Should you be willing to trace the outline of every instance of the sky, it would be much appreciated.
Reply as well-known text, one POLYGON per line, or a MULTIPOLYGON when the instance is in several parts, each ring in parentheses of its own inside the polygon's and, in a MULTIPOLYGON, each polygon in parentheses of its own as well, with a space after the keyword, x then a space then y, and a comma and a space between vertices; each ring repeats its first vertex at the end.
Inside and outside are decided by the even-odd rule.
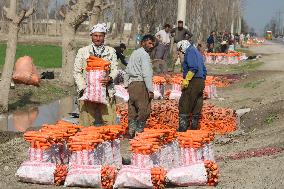
POLYGON ((272 17, 276 15, 276 12, 281 11, 283 12, 282 15, 283 20, 284 18, 284 0, 244 0, 246 1, 245 8, 244 17, 247 22, 249 26, 254 28, 256 32, 258 32, 262 33, 265 25, 270 21, 272 17))

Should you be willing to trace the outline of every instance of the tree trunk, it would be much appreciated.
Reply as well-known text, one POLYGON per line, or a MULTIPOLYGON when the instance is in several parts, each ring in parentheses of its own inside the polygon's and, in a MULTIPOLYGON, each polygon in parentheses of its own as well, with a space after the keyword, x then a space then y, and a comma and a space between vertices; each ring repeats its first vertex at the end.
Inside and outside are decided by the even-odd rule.
POLYGON ((186 2, 188 1, 184 0, 178 0, 178 8, 177 21, 180 20, 182 20, 185 24, 186 14, 186 2))
POLYGON ((73 72, 75 56, 76 56, 75 41, 75 35, 76 31, 81 24, 88 18, 88 14, 93 8, 95 1, 95 0, 84 0, 80 1, 77 1, 77 3, 71 7, 71 11, 67 12, 62 28, 63 33, 62 34, 62 69, 60 77, 61 81, 65 84, 69 85, 73 85, 74 83, 73 72))
POLYGON ((33 14, 34 10, 34 8, 32 8, 27 11, 21 11, 19 17, 16 13, 16 4, 17 6, 16 0, 11 0, 10 3, 10 7, 8 8, 5 7, 3 8, 6 12, 6 16, 9 20, 9 28, 7 46, 6 51, 5 62, 1 78, 0 86, 1 90, 0 103, 0 112, 4 112, 8 111, 8 99, 11 80, 12 75, 13 71, 15 58, 17 43, 19 28, 22 21, 26 18, 33 14))
POLYGON ((18 35, 19 28, 16 23, 11 22, 9 25, 9 29, 7 45, 6 51, 5 62, 1 78, 0 86, 1 90, 0 103, 0 112, 4 112, 8 111, 8 100, 10 85, 13 71, 14 67, 14 62, 15 58, 16 50, 18 35))
POLYGON ((63 23, 62 27, 62 31, 64 31, 64 33, 62 36, 62 66, 61 79, 65 84, 65 82, 68 84, 72 84, 74 81, 72 71, 73 73, 73 68, 74 60, 76 55, 75 40, 75 29, 70 25, 66 23, 63 23))

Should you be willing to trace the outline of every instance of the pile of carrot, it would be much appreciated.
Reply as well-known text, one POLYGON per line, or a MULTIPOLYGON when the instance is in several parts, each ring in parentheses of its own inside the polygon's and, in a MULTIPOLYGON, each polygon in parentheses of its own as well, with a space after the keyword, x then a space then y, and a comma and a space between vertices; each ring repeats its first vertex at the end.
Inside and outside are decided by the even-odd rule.
POLYGON ((24 133, 24 139, 29 142, 30 142, 32 148, 48 149, 52 144, 55 144, 62 143, 68 139, 71 136, 75 135, 82 127, 77 125, 62 121, 58 121, 55 125, 49 125, 45 124, 41 126, 43 127, 38 131, 28 131, 24 133))
POLYGON ((136 137, 132 140, 130 142, 131 147, 131 151, 136 154, 138 154, 149 155, 158 151, 162 146, 171 142, 175 139, 175 130, 171 129, 166 130, 160 129, 148 129, 146 128, 143 133, 138 133, 136 137))
MULTIPOLYGON (((208 103, 204 103, 199 124, 200 130, 210 131, 215 133, 222 134, 228 133, 236 130, 237 124, 236 116, 235 112, 231 109, 227 108, 220 108, 215 106, 208 103)), ((174 100, 160 100, 158 101, 153 101, 151 107, 151 113, 149 118, 148 118, 146 127, 154 129, 177 129, 179 124, 178 115, 178 103, 174 100)), ((127 103, 117 105, 117 114, 120 115, 122 127, 127 128, 128 124, 128 114, 127 103)))
MULTIPOLYGON (((153 101, 151 104, 151 111, 152 109, 150 116, 147 121, 146 127, 148 128, 159 129, 169 129, 174 128, 176 129, 178 125, 178 108, 177 110, 178 105, 176 101, 174 100, 160 100, 158 101, 153 101)), ((126 103, 121 103, 123 104, 118 104, 116 107, 116 111, 117 113, 120 117, 120 122, 123 127, 127 128, 128 126, 128 107, 126 103)))
POLYGON ((115 182, 116 176, 117 175, 117 171, 115 167, 113 166, 103 166, 101 170, 101 180, 102 188, 107 189, 112 189, 115 182))
POLYGON ((177 138, 179 143, 181 147, 186 148, 191 148, 198 149, 205 145, 204 144, 209 143, 214 140, 214 133, 208 132, 210 131, 198 130, 188 130, 185 132, 181 132, 177 133, 177 138))
POLYGON ((70 137, 68 141, 68 145, 71 151, 93 150, 97 147, 97 145, 105 141, 114 140, 118 138, 126 132, 124 128, 122 126, 118 125, 110 125, 106 126, 100 127, 95 127, 93 126, 84 128, 74 136, 70 137))
POLYGON ((211 104, 205 103, 202 109, 201 118, 199 122, 199 124, 200 130, 204 130, 211 131, 215 133, 222 134, 229 133, 235 131, 237 128, 237 118, 236 114, 233 109, 225 108, 219 108, 211 104))
POLYGON ((166 184, 166 173, 167 173, 163 168, 157 167, 155 167, 151 169, 151 179, 153 186, 154 189, 164 189, 166 184))
POLYGON ((67 165, 56 165, 56 168, 54 174, 54 181, 55 185, 59 186, 59 185, 63 184, 67 175, 68 171, 67 165))
POLYGON ((164 77, 160 76, 153 76, 153 79, 152 80, 154 84, 160 84, 161 85, 166 83, 166 79, 164 77))
POLYGON ((104 60, 101 58, 99 58, 95 56, 89 56, 89 58, 87 60, 87 65, 86 69, 87 71, 94 70, 101 70, 108 71, 110 68, 110 62, 108 62, 104 60))
POLYGON ((211 161, 207 160, 204 161, 204 162, 207 173, 208 179, 208 185, 211 186, 216 186, 218 183, 219 173, 219 169, 217 164, 211 161))

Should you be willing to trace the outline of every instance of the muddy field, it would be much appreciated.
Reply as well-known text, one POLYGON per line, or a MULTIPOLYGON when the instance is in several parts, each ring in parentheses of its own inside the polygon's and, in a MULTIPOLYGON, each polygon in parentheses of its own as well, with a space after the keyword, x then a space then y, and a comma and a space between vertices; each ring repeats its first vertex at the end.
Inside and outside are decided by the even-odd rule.
MULTIPOLYGON (((250 48, 254 53, 263 55, 261 61, 265 63, 251 70, 246 72, 246 78, 241 80, 227 88, 218 89, 218 99, 209 101, 220 106, 229 107, 236 109, 245 108, 251 108, 250 112, 242 116, 240 127, 236 132, 223 136, 218 136, 215 142, 215 153, 221 172, 220 182, 217 188, 284 188, 284 103, 284 45, 269 43, 263 46, 250 48)), ((52 186, 45 186, 22 183, 17 181, 14 175, 21 162, 26 159, 28 146, 24 141, 21 133, 0 132, 0 175, 2 179, 0 181, 0 188, 59 188, 52 186)), ((127 149, 127 145, 123 145, 123 153, 126 154, 127 149)), ((191 187, 194 188, 204 188, 202 187, 191 187)))

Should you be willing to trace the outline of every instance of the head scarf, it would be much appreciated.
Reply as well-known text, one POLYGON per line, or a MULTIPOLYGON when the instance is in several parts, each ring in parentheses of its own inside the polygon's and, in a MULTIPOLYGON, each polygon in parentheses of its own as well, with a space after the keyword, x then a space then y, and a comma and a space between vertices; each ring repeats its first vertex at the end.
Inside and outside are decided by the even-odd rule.
POLYGON ((177 44, 177 49, 183 53, 185 53, 187 48, 192 45, 191 44, 188 40, 181 40, 183 41, 179 41, 177 44))
POLYGON ((91 35, 96 32, 105 33, 107 33, 108 30, 106 24, 104 23, 99 23, 95 25, 91 28, 90 32, 90 36, 91 35))

